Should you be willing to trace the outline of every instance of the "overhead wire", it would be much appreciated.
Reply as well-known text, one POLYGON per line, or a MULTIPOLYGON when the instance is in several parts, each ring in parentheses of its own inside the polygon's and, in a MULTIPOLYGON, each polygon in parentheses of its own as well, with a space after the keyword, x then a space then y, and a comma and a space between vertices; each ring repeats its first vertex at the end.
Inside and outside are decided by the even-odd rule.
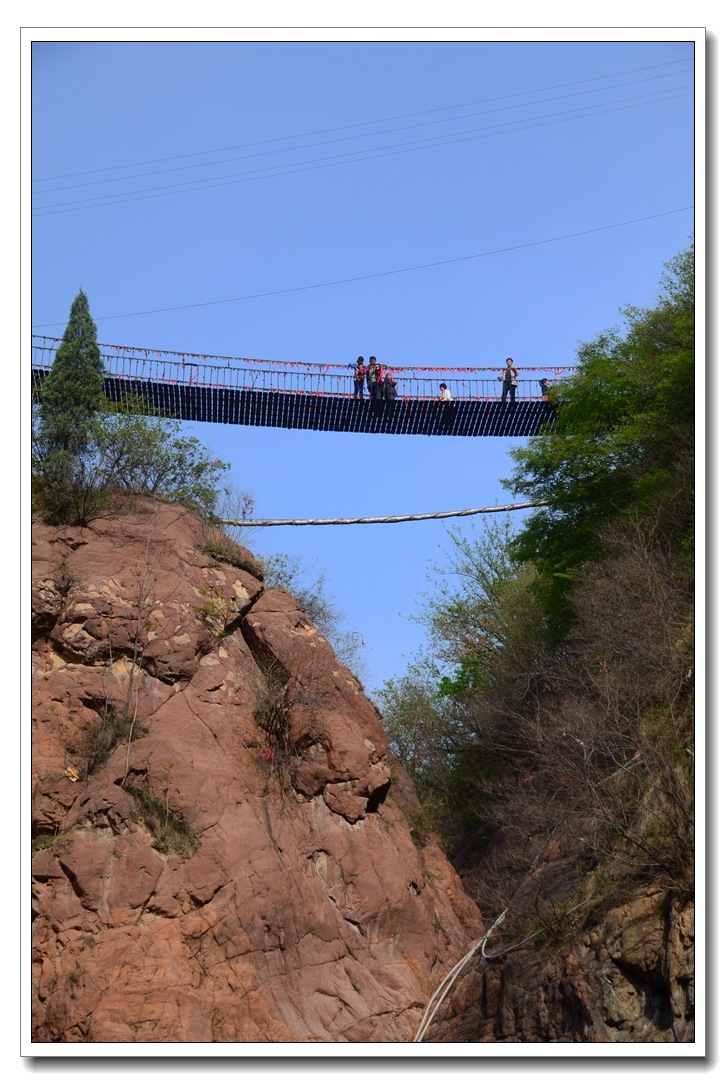
POLYGON ((35 218, 121 204, 230 186, 256 180, 266 180, 314 170, 319 170, 423 150, 428 150, 495 136, 506 135, 541 127, 570 122, 674 100, 692 94, 692 87, 684 86, 671 89, 685 93, 668 92, 669 96, 649 101, 637 101, 637 99, 663 93, 655 92, 607 103, 607 108, 580 107, 538 117, 504 122, 458 133, 451 138, 436 136, 371 149, 343 153, 300 162, 268 166, 255 170, 197 181, 186 181, 123 193, 108 194, 82 199, 42 205, 32 213, 35 218), (565 116, 574 112, 581 112, 580 116, 565 116), (507 129, 498 132, 491 129, 507 129))
MULTIPOLYGON (((456 116, 440 118, 397 127, 378 132, 364 133, 338 137, 314 143, 293 147, 260 151, 238 157, 174 167, 121 177, 87 181, 45 190, 35 194, 44 196, 58 191, 68 191, 72 189, 127 181, 145 177, 194 169, 207 168, 232 162, 303 150, 343 142, 390 135, 395 133, 437 124, 451 123, 479 116, 510 110, 526 108, 581 95, 605 92, 624 86, 629 86, 658 79, 672 78, 690 72, 693 68, 687 68, 680 71, 661 74, 590 89, 576 91, 550 98, 544 98, 529 102, 518 103, 456 116)), ((674 89, 687 89, 683 87, 648 92, 651 93, 666 93, 674 89)), ((582 109, 592 108, 583 104, 582 109)), ((592 103, 594 105, 612 103, 592 103)))
POLYGON ((516 92, 437 108, 398 115, 307 132, 289 136, 276 137, 240 144, 154 159, 148 159, 130 163, 34 179, 34 183, 39 183, 79 176, 85 176, 96 173, 160 163, 208 154, 224 153, 228 151, 321 135, 353 128, 385 123, 455 109, 539 93, 640 72, 685 63, 692 63, 693 56, 684 56, 671 61, 624 70, 529 90, 516 92))
MULTIPOLYGON (((385 277, 482 258, 489 256, 530 248, 618 228, 664 217, 694 209, 692 204, 683 207, 606 225, 511 246, 507 246, 465 256, 419 264, 391 270, 354 276, 318 283, 204 302, 191 303, 146 310, 94 317, 97 323, 104 320, 129 318, 166 312, 187 310, 300 292, 385 277)), ((65 325, 66 320, 32 324, 35 328, 65 325)))

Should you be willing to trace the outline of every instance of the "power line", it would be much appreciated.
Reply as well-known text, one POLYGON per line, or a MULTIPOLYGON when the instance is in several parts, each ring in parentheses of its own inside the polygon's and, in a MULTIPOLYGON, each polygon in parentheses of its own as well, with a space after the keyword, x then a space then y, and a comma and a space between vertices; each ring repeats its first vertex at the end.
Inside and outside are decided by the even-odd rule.
POLYGON ((454 138, 430 137, 424 140, 415 140, 373 149, 375 153, 356 151, 291 164, 295 168, 287 168, 282 165, 264 167, 244 173, 227 175, 233 179, 218 179, 209 184, 189 181, 123 194, 112 194, 41 206, 32 215, 36 218, 94 208, 101 208, 119 204, 194 192, 243 183, 250 180, 265 180, 318 169, 323 169, 417 151, 431 149, 493 136, 511 134, 529 129, 593 117, 627 109, 656 104, 687 96, 693 89, 685 86, 671 89, 686 91, 686 94, 675 94, 648 102, 635 101, 647 95, 640 95, 616 101, 636 103, 628 105, 611 103, 615 108, 600 108, 579 116, 563 116, 578 110, 565 110, 558 114, 550 114, 528 119, 544 123, 532 123, 521 121, 509 121, 459 133, 454 138), (496 128, 508 130, 495 132, 496 128), (356 153, 359 157, 351 158, 356 153), (416 146, 410 144, 425 144, 416 146))
MULTIPOLYGON (((607 225, 557 236, 446 260, 437 261, 386 271, 356 276, 309 285, 264 292, 225 299, 110 315, 93 318, 97 323, 102 320, 119 319, 226 304, 323 288, 396 275, 412 271, 438 267, 525 249, 623 227, 687 211, 693 209, 693 204, 680 208, 607 225)), ((64 326, 65 320, 31 325, 35 327, 64 326)))
MULTIPOLYGON (((36 194, 43 196, 54 192, 67 191, 72 189, 127 181, 144 177, 208 167, 283 153, 305 150, 315 147, 391 134, 432 125, 453 122, 507 110, 521 109, 584 94, 598 93, 657 79, 666 79, 692 71, 692 67, 681 71, 667 73, 619 83, 583 91, 577 91, 549 98, 544 98, 529 102, 514 104, 451 117, 447 117, 405 125, 379 132, 366 133, 344 136, 295 147, 260 151, 238 157, 212 162, 204 162, 135 174, 124 177, 102 179, 63 186, 53 189, 48 189, 36 194)), ((649 93, 668 93, 668 88, 662 92, 654 91, 649 93)))
POLYGON ((96 173, 179 160, 206 154, 224 153, 228 151, 266 145, 270 143, 305 138, 377 124, 388 123, 452 109, 467 108, 473 105, 483 104, 529 94, 535 94, 596 81, 682 63, 692 63, 692 56, 670 61, 606 74, 549 86, 518 92, 427 110, 318 130, 283 137, 279 137, 161 158, 134 162, 36 179, 34 183, 39 183, 79 176, 86 176, 96 173))
POLYGON ((229 526, 244 527, 290 526, 383 524, 462 517, 488 513, 503 512, 548 505, 550 501, 541 500, 537 501, 516 503, 478 508, 452 511, 394 516, 318 519, 240 520, 220 518, 216 521, 229 526))

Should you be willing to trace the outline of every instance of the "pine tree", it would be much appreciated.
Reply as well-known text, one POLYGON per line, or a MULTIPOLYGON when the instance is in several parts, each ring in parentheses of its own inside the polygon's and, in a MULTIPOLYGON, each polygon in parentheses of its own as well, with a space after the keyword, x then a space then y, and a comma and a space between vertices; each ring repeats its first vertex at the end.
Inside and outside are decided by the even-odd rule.
POLYGON ((59 523, 80 522, 87 516, 78 510, 86 503, 81 495, 87 493, 88 487, 84 460, 94 441, 99 413, 104 407, 103 370, 100 352, 96 339, 96 327, 90 315, 88 300, 84 292, 80 291, 72 303, 69 320, 51 370, 42 385, 35 453, 44 516, 51 522, 59 523))
POLYGON ((219 497, 221 477, 230 465, 212 456, 196 438, 182 435, 180 421, 155 415, 146 404, 131 397, 118 409, 104 395, 102 360, 86 295, 81 290, 72 303, 69 321, 50 372, 43 382, 33 430, 33 484, 34 508, 46 522, 84 526, 111 509, 125 507, 131 499, 140 495, 153 495, 181 503, 207 516, 212 515, 219 497))
POLYGON ((56 453, 78 457, 88 448, 94 419, 103 402, 103 366, 96 337, 97 330, 90 314, 88 298, 81 290, 72 303, 68 325, 56 353, 52 369, 43 384, 40 412, 40 434, 44 449, 44 459, 52 458, 56 453))

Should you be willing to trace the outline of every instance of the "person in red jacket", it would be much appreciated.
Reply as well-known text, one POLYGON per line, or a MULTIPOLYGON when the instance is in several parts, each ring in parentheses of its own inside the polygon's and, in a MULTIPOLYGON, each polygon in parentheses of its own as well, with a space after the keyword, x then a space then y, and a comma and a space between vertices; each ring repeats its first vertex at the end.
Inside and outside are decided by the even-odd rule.
POLYGON ((366 370, 363 356, 359 356, 356 363, 353 376, 354 380, 354 399, 364 399, 363 391, 366 379, 366 370))

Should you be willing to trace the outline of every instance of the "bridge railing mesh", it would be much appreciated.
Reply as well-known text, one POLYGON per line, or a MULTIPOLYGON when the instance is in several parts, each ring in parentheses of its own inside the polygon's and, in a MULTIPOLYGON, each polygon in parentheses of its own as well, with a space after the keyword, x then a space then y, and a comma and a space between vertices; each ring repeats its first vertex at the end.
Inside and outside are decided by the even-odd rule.
MULTIPOLYGON (((101 355, 107 376, 122 381, 146 381, 157 384, 283 393, 294 395, 319 395, 353 399, 354 393, 353 368, 347 364, 316 365, 300 362, 269 362, 259 359, 207 359, 197 354, 189 361, 186 356, 136 348, 110 347, 102 345, 101 355)), ((496 375, 500 368, 411 367, 392 366, 383 368, 384 373, 390 371, 397 383, 397 398, 423 400, 440 398, 440 384, 444 381, 455 400, 494 401, 501 398, 503 387, 496 375)), ((546 376, 552 384, 568 367, 541 366, 520 368, 517 400, 541 400, 544 395, 539 380, 546 376), (540 375, 522 377, 523 371, 540 375)), ((50 369, 59 340, 41 336, 33 336, 33 371, 38 380, 50 369)), ((368 390, 364 387, 364 396, 368 398, 368 390)))

